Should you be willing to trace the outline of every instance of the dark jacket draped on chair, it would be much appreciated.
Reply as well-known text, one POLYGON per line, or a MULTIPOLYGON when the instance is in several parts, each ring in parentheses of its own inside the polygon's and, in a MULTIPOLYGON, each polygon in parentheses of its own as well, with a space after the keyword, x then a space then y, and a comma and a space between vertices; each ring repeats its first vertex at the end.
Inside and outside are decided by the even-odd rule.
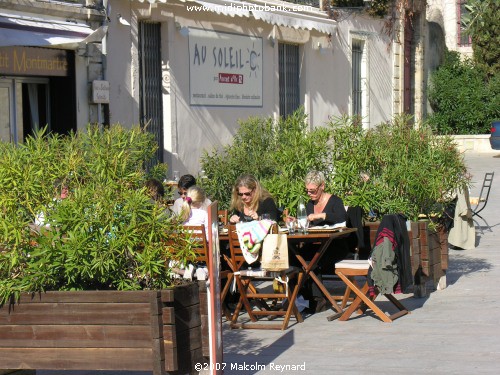
POLYGON ((390 214, 383 217, 381 222, 377 231, 375 242, 372 249, 371 256, 373 263, 369 273, 369 283, 370 287, 377 286, 383 294, 402 291, 401 292, 406 293, 409 287, 413 285, 413 277, 411 269, 410 244, 406 223, 406 219, 403 215, 397 214, 390 214), (397 283, 394 285, 378 285, 374 281, 375 278, 379 283, 383 280, 390 281, 393 274, 397 275, 397 283), (387 253, 387 246, 392 247, 393 254, 387 253), (372 272, 376 277, 372 280, 372 272), (390 257, 393 256, 389 261, 387 257, 390 257), (393 264, 387 266, 388 262, 393 264))

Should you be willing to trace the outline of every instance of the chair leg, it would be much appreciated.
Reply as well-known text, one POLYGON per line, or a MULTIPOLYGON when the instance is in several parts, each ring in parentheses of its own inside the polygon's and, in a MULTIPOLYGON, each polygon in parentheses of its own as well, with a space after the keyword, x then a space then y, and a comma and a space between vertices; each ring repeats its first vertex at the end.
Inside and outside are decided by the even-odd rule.
POLYGON ((358 309, 362 302, 376 314, 379 318, 385 322, 393 322, 383 311, 379 309, 371 299, 366 295, 368 291, 368 286, 366 282, 361 290, 354 285, 346 276, 339 272, 339 277, 353 290, 358 297, 355 300, 342 315, 339 319, 340 321, 344 321, 348 320, 354 311, 358 309))
POLYGON ((293 291, 289 289, 291 288, 287 284, 288 291, 288 295, 291 296, 288 301, 289 301, 282 327, 282 330, 285 330, 288 326, 289 322, 292 312, 293 312, 298 322, 302 323, 303 319, 302 314, 299 312, 295 302, 298 295, 298 287, 301 283, 303 275, 301 271, 298 275, 298 279, 293 291))

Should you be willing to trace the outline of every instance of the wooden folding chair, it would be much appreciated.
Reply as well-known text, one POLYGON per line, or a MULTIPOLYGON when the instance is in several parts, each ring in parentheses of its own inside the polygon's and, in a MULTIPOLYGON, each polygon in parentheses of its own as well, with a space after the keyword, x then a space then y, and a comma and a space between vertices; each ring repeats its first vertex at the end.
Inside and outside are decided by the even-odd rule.
POLYGON ((194 244, 194 248, 193 249, 196 253, 196 262, 205 262, 208 268, 208 242, 206 236, 205 227, 202 225, 187 225, 183 228, 188 232, 189 232, 194 244))
POLYGON ((219 223, 221 223, 225 226, 227 225, 229 221, 228 218, 228 210, 218 210, 218 219, 219 223))
POLYGON ((349 319, 352 314, 356 311, 360 314, 365 313, 367 309, 371 309, 383 322, 390 322, 402 316, 411 313, 391 294, 383 294, 399 311, 389 316, 384 313, 375 303, 375 299, 378 293, 373 296, 368 296, 369 287, 366 280, 361 289, 354 278, 361 276, 367 279, 369 268, 369 264, 367 260, 344 260, 335 264, 335 272, 346 285, 347 287, 342 304, 343 308, 346 304, 351 291, 355 293, 356 297, 349 307, 342 313, 336 314, 327 318, 329 320, 339 319, 341 321, 345 321, 349 319))
MULTIPOLYGON (((196 262, 203 262, 207 265, 208 269, 209 263, 208 250, 209 252, 208 242, 206 238, 205 229, 204 225, 188 225, 184 226, 185 230, 191 233, 191 238, 194 242, 195 245, 193 250, 196 252, 196 262)), ((231 314, 224 304, 224 300, 227 293, 229 281, 226 284, 227 288, 226 292, 221 294, 222 309, 224 314, 228 320, 231 318, 231 314)), ((219 272, 221 280, 228 279, 229 271, 221 271, 219 272)))
POLYGON ((231 328, 270 329, 279 329, 284 330, 288 327, 290 319, 293 314, 298 322, 303 322, 303 319, 295 304, 298 293, 298 286, 301 282, 303 274, 299 269, 291 268, 289 270, 280 272, 269 272, 261 270, 243 270, 242 267, 245 261, 239 242, 235 226, 230 224, 229 231, 231 258, 226 259, 228 263, 233 271, 233 277, 237 286, 240 296, 238 303, 231 319, 231 328), (278 275, 283 280, 288 279, 283 291, 273 291, 268 293, 264 292, 253 283, 258 282, 273 282, 278 275), (243 307, 246 311, 252 323, 239 323, 238 318, 243 307), (259 321, 258 317, 262 317, 266 316, 271 320, 281 316, 284 320, 279 323, 272 323, 259 321), (258 309, 254 309, 251 302, 253 302, 258 309), (290 287, 290 281, 293 282, 294 288, 290 287))

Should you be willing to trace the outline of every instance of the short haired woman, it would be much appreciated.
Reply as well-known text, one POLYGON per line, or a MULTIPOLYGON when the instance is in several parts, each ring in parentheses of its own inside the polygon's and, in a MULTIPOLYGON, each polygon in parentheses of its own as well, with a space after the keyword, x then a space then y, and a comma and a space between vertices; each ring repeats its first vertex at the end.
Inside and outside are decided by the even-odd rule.
MULTIPOLYGON (((305 178, 305 190, 310 199, 306 204, 306 210, 311 226, 322 225, 332 225, 346 222, 347 216, 343 202, 341 198, 325 191, 325 177, 323 173, 319 171, 310 171, 305 178)), ((346 240, 342 239, 334 239, 318 263, 317 276, 321 279, 322 274, 333 274, 335 263, 345 258, 349 251, 346 240)), ((315 283, 308 279, 306 283, 305 297, 310 299, 310 312, 318 312, 322 311, 326 308, 327 302, 322 293, 315 283)), ((308 257, 314 255, 314 252, 305 250, 304 255, 304 259, 309 260, 308 257)))

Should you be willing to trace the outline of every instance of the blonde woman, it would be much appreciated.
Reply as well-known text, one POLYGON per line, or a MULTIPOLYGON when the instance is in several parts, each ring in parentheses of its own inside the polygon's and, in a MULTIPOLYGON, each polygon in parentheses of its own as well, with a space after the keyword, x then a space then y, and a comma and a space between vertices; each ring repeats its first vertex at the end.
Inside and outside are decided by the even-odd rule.
POLYGON ((270 193, 262 187, 258 180, 254 176, 247 174, 239 176, 233 187, 230 209, 234 214, 230 218, 230 223, 235 224, 241 222, 245 222, 257 220, 265 214, 269 215, 269 219, 277 221, 278 217, 278 212, 277 207, 270 193))
POLYGON ((203 189, 197 186, 192 186, 187 190, 186 194, 183 198, 183 202, 181 206, 181 210, 179 216, 180 219, 183 223, 183 225, 205 225, 205 232, 208 238, 208 216, 207 212, 203 207, 206 200, 206 195, 203 189))

